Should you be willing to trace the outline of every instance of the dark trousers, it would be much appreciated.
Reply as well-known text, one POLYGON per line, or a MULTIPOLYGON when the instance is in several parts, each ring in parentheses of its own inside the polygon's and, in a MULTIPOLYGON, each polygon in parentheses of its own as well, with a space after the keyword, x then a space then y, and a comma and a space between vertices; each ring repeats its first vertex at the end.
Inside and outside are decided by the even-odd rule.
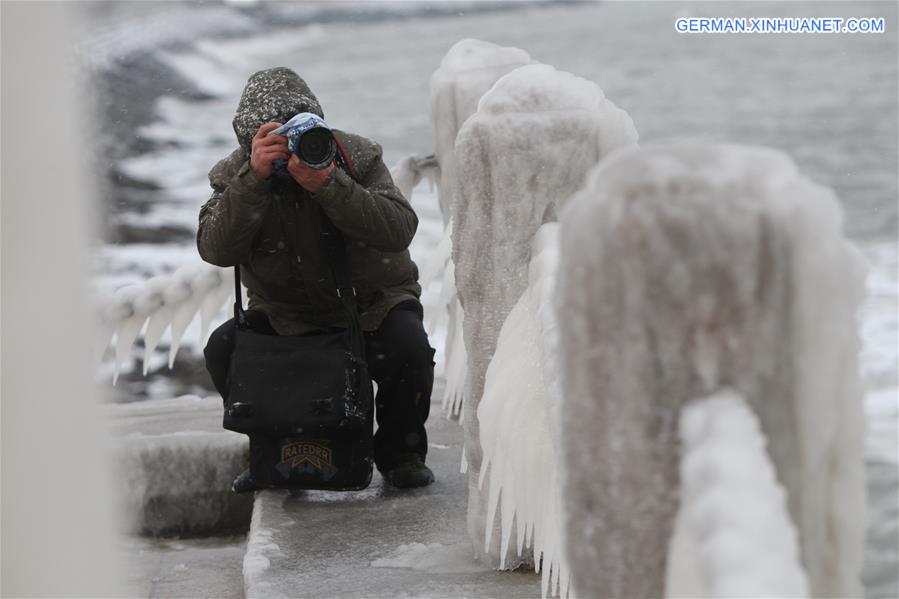
MULTIPOLYGON (((378 427, 374 437, 374 461, 379 470, 383 472, 407 459, 410 454, 418 454, 424 461, 428 447, 427 436, 424 424, 429 414, 434 375, 434 354, 423 326, 423 311, 420 303, 410 300, 399 303, 389 312, 377 330, 364 333, 366 344, 366 356, 371 377, 378 385, 375 414, 378 427)), ((235 320, 231 319, 213 331, 204 350, 207 369, 217 390, 223 398, 227 395, 230 359, 234 346, 235 320)), ((256 332, 277 335, 266 315, 257 310, 246 310, 248 325, 256 332)))

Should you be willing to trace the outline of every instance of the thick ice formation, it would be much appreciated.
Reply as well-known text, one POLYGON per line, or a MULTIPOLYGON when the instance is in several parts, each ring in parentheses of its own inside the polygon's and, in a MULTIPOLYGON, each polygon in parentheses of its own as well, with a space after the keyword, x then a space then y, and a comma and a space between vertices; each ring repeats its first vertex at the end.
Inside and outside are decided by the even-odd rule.
POLYGON ((451 290, 447 295, 447 308, 448 312, 447 335, 445 355, 445 382, 444 395, 442 399, 442 407, 446 415, 451 418, 458 417, 460 423, 464 422, 463 398, 467 373, 467 353, 464 343, 462 325, 464 313, 456 292, 454 283, 455 269, 451 261, 447 266, 444 277, 444 289, 451 290))
MULTIPOLYGON (((476 414, 483 389, 486 370, 495 349, 500 327, 526 287, 532 240, 541 224, 554 221, 563 203, 583 184, 586 173, 604 156, 616 148, 635 145, 637 136, 631 118, 606 98, 598 85, 545 65, 527 65, 505 75, 480 101, 477 113, 468 119, 457 137, 454 156, 458 175, 453 207, 453 258, 457 290, 464 313, 464 341, 468 356, 464 409, 466 416, 476 414)), ((486 522, 486 499, 478 485, 482 456, 477 418, 465 417, 466 457, 470 483, 469 508, 469 530, 477 547, 484 537, 486 522)), ((499 566, 499 535, 497 531, 487 561, 499 566)), ((510 556, 505 565, 513 568, 521 561, 510 556)))
MULTIPOLYGON (((444 231, 443 235, 426 262, 421 265, 419 282, 423 289, 428 288, 443 272, 445 263, 451 258, 452 245, 451 228, 447 227, 444 231)), ((445 315, 436 314, 428 316, 429 322, 429 327, 436 328, 439 324, 445 315)))
POLYGON ((438 320, 445 315, 447 332, 444 350, 447 383, 444 389, 443 408, 448 417, 463 417, 462 409, 467 358, 462 337, 462 308, 456 295, 453 266, 451 256, 451 213, 455 171, 454 145, 458 132, 465 120, 475 112, 480 99, 495 83, 499 78, 516 68, 532 62, 525 50, 512 47, 502 47, 488 42, 472 39, 463 39, 453 45, 444 57, 439 68, 432 75, 430 87, 430 115, 436 138, 436 156, 439 167, 438 199, 445 226, 445 254, 438 252, 437 264, 427 270, 443 273, 443 287, 437 308, 438 320))
POLYGON ((114 456, 117 467, 116 482, 125 512, 129 517, 129 531, 148 534, 203 534, 215 531, 244 528, 249 518, 253 500, 245 495, 235 495, 230 488, 234 475, 246 467, 248 460, 247 437, 221 430, 222 399, 217 396, 201 397, 186 395, 178 397, 108 405, 104 420, 116 439, 114 456))
POLYGON ((451 217, 453 185, 455 174, 454 146, 457 135, 466 119, 476 112, 479 100, 502 76, 519 67, 530 63, 531 59, 526 51, 513 47, 504 47, 476 39, 463 39, 453 45, 444 57, 439 68, 433 73, 430 84, 430 115, 436 138, 436 155, 441 171, 439 190, 439 201, 444 223, 448 224, 451 217))
POLYGON ((226 528, 237 528, 242 525, 250 507, 248 498, 234 495, 230 488, 234 475, 248 465, 247 437, 229 432, 181 431, 180 432, 152 435, 137 433, 121 438, 116 452, 118 481, 124 507, 123 512, 132 516, 131 529, 145 534, 200 533, 226 528))
POLYGON ((523 546, 533 547, 535 569, 540 572, 542 559, 542 594, 567 596, 570 576, 563 560, 562 522, 557 439, 552 428, 553 418, 551 414, 559 404, 559 361, 556 342, 557 324, 553 301, 558 260, 558 222, 543 224, 535 237, 527 287, 505 321, 499 335, 496 351, 487 370, 483 396, 477 411, 483 455, 479 482, 489 490, 485 545, 489 548, 497 511, 501 513, 501 568, 505 567, 514 522, 517 541, 516 555, 522 555, 523 546))
POLYGON ((455 285, 455 269, 451 258, 452 246, 452 222, 450 221, 441 240, 421 272, 420 284, 424 290, 442 273, 442 281, 436 310, 429 312, 427 327, 429 335, 433 335, 444 323, 447 331, 444 355, 444 372, 445 382, 442 406, 445 415, 450 418, 456 417, 463 418, 462 408, 466 370, 467 355, 465 351, 461 325, 463 314, 458 298, 455 285))
MULTIPOLYGON (((580 596, 660 597, 664 594, 667 551, 680 496, 678 420, 685 402, 729 388, 745 399, 759 420, 779 482, 787 491, 789 514, 799 531, 801 561, 813 596, 859 596, 864 504, 861 425, 862 404, 857 362, 859 345, 855 314, 862 294, 863 264, 842 233, 842 214, 834 194, 800 176, 792 160, 778 151, 752 147, 682 143, 620 152, 599 166, 563 213, 558 305, 563 378, 561 414, 563 495, 573 591, 580 596)), ((738 510, 753 503, 752 496, 744 495, 738 510)), ((710 517, 705 525, 721 524, 710 517)))

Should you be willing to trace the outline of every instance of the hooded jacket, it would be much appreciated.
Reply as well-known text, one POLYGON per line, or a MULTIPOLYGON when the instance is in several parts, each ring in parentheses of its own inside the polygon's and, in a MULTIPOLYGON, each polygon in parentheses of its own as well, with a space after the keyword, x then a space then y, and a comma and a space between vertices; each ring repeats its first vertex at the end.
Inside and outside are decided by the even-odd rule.
POLYGON ((281 67, 257 72, 248 79, 232 123, 240 147, 210 169, 209 179, 213 194, 200 210, 197 243, 200 256, 207 262, 224 267, 240 264, 242 280, 248 289, 249 308, 265 312, 278 334, 299 334, 333 326, 347 326, 346 313, 337 296, 335 282, 320 244, 320 209, 343 234, 363 330, 376 330, 391 308, 402 301, 421 298, 417 267, 407 249, 417 228, 418 217, 395 185, 382 159, 381 146, 361 136, 334 130, 335 135, 351 160, 354 177, 337 167, 323 189, 312 195, 290 178, 275 175, 261 180, 249 167, 252 138, 262 124, 274 121, 283 123, 299 112, 312 112, 324 118, 320 103, 304 81, 290 69, 281 67))

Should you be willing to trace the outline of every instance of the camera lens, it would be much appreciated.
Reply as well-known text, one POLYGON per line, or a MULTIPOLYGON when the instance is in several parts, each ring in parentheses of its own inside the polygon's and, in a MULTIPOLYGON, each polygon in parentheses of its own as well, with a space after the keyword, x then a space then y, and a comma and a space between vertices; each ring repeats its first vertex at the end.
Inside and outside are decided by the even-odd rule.
POLYGON ((321 128, 315 128, 306 132, 300 137, 298 145, 298 154, 301 159, 310 166, 318 168, 323 167, 330 163, 334 158, 336 154, 336 145, 331 133, 327 129, 321 128))

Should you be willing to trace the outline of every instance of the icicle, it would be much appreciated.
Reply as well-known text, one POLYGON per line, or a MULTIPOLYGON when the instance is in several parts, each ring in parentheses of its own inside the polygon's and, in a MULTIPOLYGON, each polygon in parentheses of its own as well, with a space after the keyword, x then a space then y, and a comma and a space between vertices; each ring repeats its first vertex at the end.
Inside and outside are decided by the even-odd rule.
MULTIPOLYGON (((489 551, 490 544, 492 537, 496 515, 499 505, 501 491, 502 487, 498 484, 492 484, 488 483, 486 491, 487 496, 486 513, 485 544, 485 551, 489 551)), ((486 469, 482 467, 482 471, 486 469)))
POLYGON ((464 389, 467 372, 467 354, 465 349, 462 326, 464 316, 459 302, 456 298, 452 305, 449 319, 446 356, 445 361, 445 375, 446 383, 442 403, 442 407, 447 417, 458 416, 461 425, 464 419, 463 408, 464 389))
MULTIPOLYGON (((169 276, 158 276, 150 279, 144 284, 140 292, 138 300, 134 303, 140 308, 138 309, 150 319, 164 304, 163 292, 169 281, 169 276)), ((149 359, 157 343, 145 331, 144 339, 143 375, 147 376, 149 359)))
MULTIPOLYGON (((422 268, 419 279, 422 289, 427 289, 439 274, 443 273, 451 259, 452 242, 451 235, 452 230, 451 223, 444 230, 444 232, 438 244, 422 268)), ((444 305, 441 301, 438 306, 444 305)))
POLYGON ((187 267, 175 273, 175 277, 186 283, 189 290, 188 296, 179 301, 172 318, 171 331, 171 341, 168 366, 172 368, 184 333, 187 327, 194 318, 205 296, 214 286, 218 278, 211 273, 205 265, 187 267))
MULTIPOLYGON (((526 540, 528 527, 527 522, 524 517, 516 517, 516 537, 517 541, 516 552, 518 556, 522 555, 526 540)), ((514 504, 512 506, 514 510, 514 504)))
POLYGON ((437 308, 434 312, 435 315, 429 324, 428 333, 433 334, 443 320, 448 317, 448 313, 451 307, 456 300, 456 290, 454 284, 454 268, 452 262, 448 261, 443 272, 443 279, 440 294, 437 303, 437 308))
POLYGON ((146 319, 146 314, 135 312, 134 301, 140 292, 141 286, 134 285, 119 290, 115 293, 118 304, 116 314, 125 316, 118 321, 116 329, 116 341, 115 362, 113 378, 113 385, 116 384, 123 363, 146 319))
POLYGON ((100 361, 109 345, 120 317, 115 314, 116 310, 114 306, 113 297, 105 299, 95 299, 94 303, 95 307, 94 313, 97 323, 97 329, 94 336, 91 337, 92 347, 92 355, 95 356, 95 363, 100 361))
POLYGON ((205 343, 208 337, 209 327, 213 317, 220 313, 223 305, 233 296, 234 279, 232 271, 214 270, 213 272, 217 273, 219 277, 218 285, 209 293, 204 297, 200 307, 201 321, 201 340, 205 343))
MULTIPOLYGON (((163 304, 151 315, 144 335, 145 345, 147 349, 151 348, 155 349, 165 331, 170 325, 174 312, 175 306, 166 302, 163 298, 163 304)), ((151 354, 145 352, 144 365, 144 374, 148 373, 149 363, 149 358, 151 354)))
MULTIPOLYGON (((544 575, 541 576, 541 599, 546 599, 548 591, 552 586, 552 572, 550 566, 550 573, 547 577, 546 572, 547 568, 544 567, 544 575)), ((540 566, 538 565, 536 570, 539 574, 540 571, 540 566)), ((543 560, 535 559, 535 562, 539 563, 543 560)))

